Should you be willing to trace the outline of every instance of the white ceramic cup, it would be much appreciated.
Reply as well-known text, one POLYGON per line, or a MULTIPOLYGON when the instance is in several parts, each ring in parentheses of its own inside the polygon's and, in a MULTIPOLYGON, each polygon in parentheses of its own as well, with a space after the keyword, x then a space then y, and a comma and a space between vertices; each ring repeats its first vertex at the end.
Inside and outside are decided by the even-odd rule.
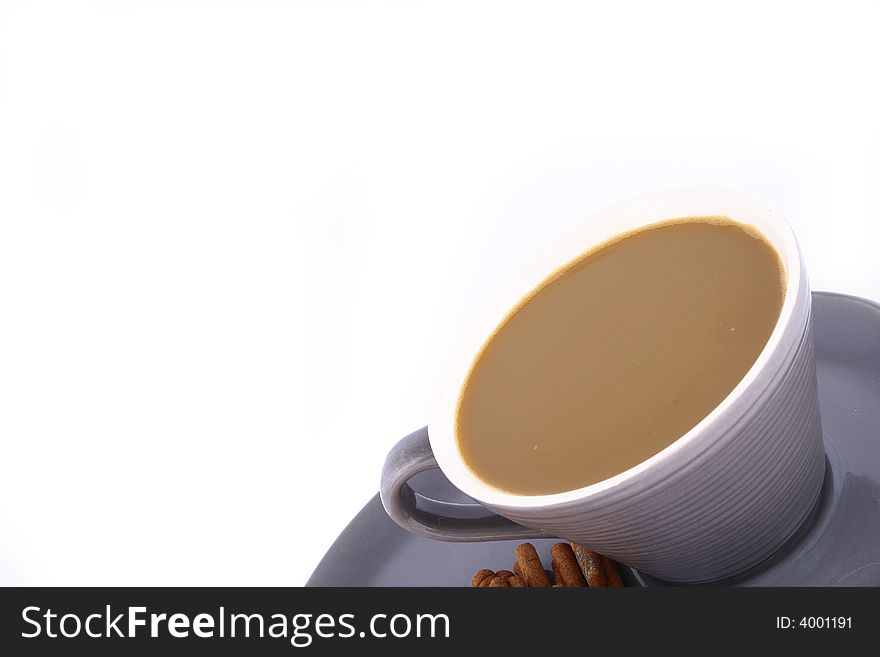
POLYGON ((532 537, 559 537, 580 542, 605 555, 661 579, 683 582, 710 582, 732 577, 767 560, 783 547, 810 515, 822 487, 825 465, 810 321, 811 297, 802 258, 793 231, 779 213, 742 193, 722 188, 686 188, 658 192, 609 208, 572 228, 524 262, 485 301, 467 327, 440 383, 427 429, 407 437, 394 448, 386 461, 380 492, 384 506, 394 520, 409 531, 441 540, 491 540, 532 537), (517 304, 560 267, 614 236, 669 219, 724 215, 759 231, 780 255, 787 279, 781 315, 762 353, 733 391, 693 428, 654 456, 608 479, 578 489, 547 495, 516 495, 497 490, 478 479, 463 462, 454 433, 457 401, 473 362, 487 339, 517 304), (421 509, 406 482, 418 472, 438 466, 453 485, 497 515, 481 518, 460 518, 421 509))

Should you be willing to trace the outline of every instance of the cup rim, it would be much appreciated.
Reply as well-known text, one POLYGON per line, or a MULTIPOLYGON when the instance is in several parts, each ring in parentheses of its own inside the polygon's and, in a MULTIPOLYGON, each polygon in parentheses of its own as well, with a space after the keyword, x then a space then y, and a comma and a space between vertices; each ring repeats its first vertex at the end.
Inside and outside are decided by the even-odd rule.
POLYGON ((438 382, 428 428, 429 439, 439 466, 450 481, 464 493, 490 507, 514 509, 531 509, 557 506, 596 497, 627 485, 648 473, 668 467, 676 456, 708 440, 725 418, 733 422, 748 402, 747 393, 767 384, 775 371, 770 365, 776 355, 790 346, 791 340, 799 340, 787 330, 793 322, 798 301, 807 285, 799 246, 790 225, 778 211, 738 190, 721 187, 684 187, 664 190, 641 196, 607 208, 579 222, 536 251, 512 271, 480 305, 467 324, 438 382), (615 237, 637 229, 676 219, 712 216, 725 216, 755 230, 774 248, 782 263, 785 275, 785 295, 778 319, 768 340, 752 366, 727 396, 691 429, 649 458, 613 476, 583 487, 550 494, 524 495, 503 491, 481 480, 465 463, 459 451, 455 427, 459 397, 474 362, 489 338, 515 305, 541 285, 551 275, 588 250, 599 247, 615 237))

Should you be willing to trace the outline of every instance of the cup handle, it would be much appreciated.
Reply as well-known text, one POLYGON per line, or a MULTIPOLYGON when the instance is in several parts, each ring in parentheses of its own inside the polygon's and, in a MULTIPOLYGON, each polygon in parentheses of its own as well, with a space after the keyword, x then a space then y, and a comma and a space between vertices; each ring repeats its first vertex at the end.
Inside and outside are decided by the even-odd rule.
MULTIPOLYGON (((416 497, 408 482, 416 474, 439 466, 429 443, 427 426, 410 434, 398 442, 388 454, 381 476, 380 497, 387 514, 402 528, 412 533, 436 540, 449 541, 489 541, 548 537, 544 532, 520 525, 504 517, 486 510, 488 515, 474 518, 465 518, 442 515, 417 507, 416 497)), ((460 505, 448 504, 450 511, 460 505)))

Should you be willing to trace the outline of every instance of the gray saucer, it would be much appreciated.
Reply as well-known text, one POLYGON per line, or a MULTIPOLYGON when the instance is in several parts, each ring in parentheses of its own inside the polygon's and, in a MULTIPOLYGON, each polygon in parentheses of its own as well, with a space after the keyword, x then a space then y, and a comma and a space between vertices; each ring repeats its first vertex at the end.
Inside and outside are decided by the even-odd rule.
MULTIPOLYGON (((820 403, 826 450, 826 477, 820 502, 799 534, 773 558, 727 584, 747 586, 880 586, 880 304, 836 293, 813 293, 813 318, 820 403)), ((516 541, 476 543, 451 543, 428 540, 405 532, 388 518, 376 494, 338 537, 308 581, 306 586, 469 586, 472 573, 481 568, 511 568, 516 541)), ((449 509, 449 501, 458 504, 462 516, 484 513, 450 484, 436 469, 419 475, 410 482, 420 498, 419 505, 449 509)), ((621 568, 627 586, 662 586, 668 584, 627 568, 621 568)), ((550 540, 534 540, 537 549, 548 568, 550 540)))

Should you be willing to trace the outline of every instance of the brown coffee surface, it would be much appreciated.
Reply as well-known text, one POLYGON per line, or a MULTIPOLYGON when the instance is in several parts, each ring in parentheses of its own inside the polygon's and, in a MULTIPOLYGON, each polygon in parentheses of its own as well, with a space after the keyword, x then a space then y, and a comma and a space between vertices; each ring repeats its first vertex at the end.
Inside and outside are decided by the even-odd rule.
POLYGON ((494 488, 520 495, 550 494, 579 488, 611 477, 655 455, 695 426, 733 390, 763 350, 780 314, 784 296, 784 273, 777 252, 756 233, 726 217, 697 217, 661 223, 627 235, 583 255, 556 272, 507 316, 476 358, 459 400, 456 421, 457 445, 466 464, 476 476, 494 488))

